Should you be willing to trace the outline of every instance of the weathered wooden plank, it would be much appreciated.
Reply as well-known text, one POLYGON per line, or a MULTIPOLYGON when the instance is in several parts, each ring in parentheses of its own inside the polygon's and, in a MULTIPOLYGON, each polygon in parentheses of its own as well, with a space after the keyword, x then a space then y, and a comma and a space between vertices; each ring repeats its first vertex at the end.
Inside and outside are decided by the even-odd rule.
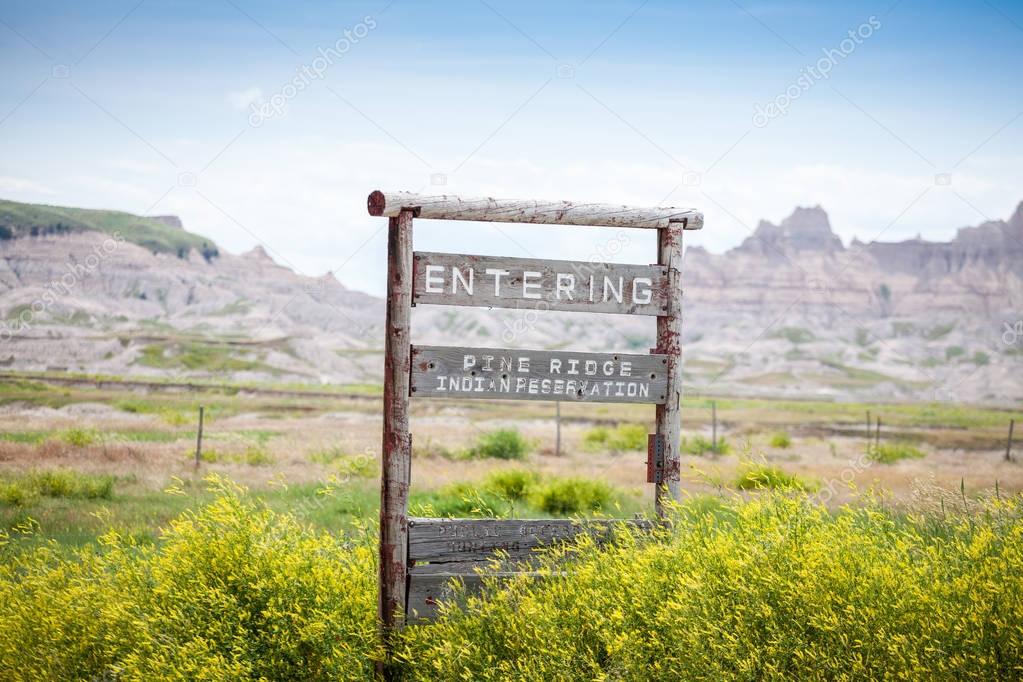
POLYGON ((414 303, 530 309, 540 311, 554 310, 649 315, 666 314, 668 309, 667 286, 667 268, 659 265, 631 265, 597 262, 546 260, 423 252, 415 252, 413 262, 413 299, 414 303))
POLYGON ((669 312, 657 318, 657 352, 665 356, 667 369, 666 400, 656 408, 656 433, 663 438, 663 464, 661 484, 656 486, 655 497, 655 509, 658 516, 664 517, 669 502, 681 501, 680 462, 682 377, 682 301, 683 231, 675 225, 658 231, 658 262, 668 267, 669 285, 669 312))
POLYGON ((438 615, 440 602, 450 602, 455 600, 456 587, 464 586, 465 594, 479 593, 484 579, 479 575, 468 573, 464 574, 436 573, 427 575, 410 575, 409 583, 406 618, 409 623, 423 622, 435 619, 438 615))
POLYGON ((412 213, 404 210, 399 216, 390 218, 388 228, 388 268, 387 273, 388 295, 386 311, 385 360, 383 398, 382 468, 380 518, 378 615, 384 641, 388 642, 391 631, 402 624, 406 610, 407 544, 407 512, 411 459, 411 439, 409 431, 409 384, 412 248, 412 213))
POLYGON ((661 404, 666 400, 667 360, 663 355, 652 355, 434 346, 414 346, 411 358, 411 396, 465 399, 570 400, 583 402, 642 403, 661 404))
POLYGON ((701 229, 703 225, 703 214, 691 208, 659 207, 646 208, 618 205, 536 200, 507 200, 491 198, 465 198, 452 195, 427 196, 406 192, 384 192, 377 190, 369 195, 367 203, 369 215, 394 217, 403 209, 411 209, 417 218, 498 222, 641 228, 664 228, 673 223, 684 225, 684 229, 701 229))
POLYGON ((600 541, 610 538, 615 528, 624 523, 635 530, 649 530, 653 525, 645 519, 616 520, 608 519, 581 520, 563 519, 541 519, 519 520, 497 519, 456 519, 414 518, 409 520, 409 561, 418 563, 429 562, 429 566, 440 565, 442 571, 471 572, 472 567, 492 559, 498 551, 511 563, 527 560, 538 549, 559 543, 572 541, 582 533, 592 534, 600 541), (452 565, 469 565, 457 571, 452 565))
POLYGON ((600 542, 610 539, 615 528, 625 524, 636 530, 651 530, 655 524, 643 519, 617 520, 582 520, 548 519, 532 520, 415 518, 409 520, 409 559, 416 564, 410 569, 407 611, 410 622, 429 620, 436 617, 439 601, 452 601, 456 598, 455 584, 464 584, 464 596, 480 592, 484 579, 476 569, 485 568, 485 575, 503 581, 525 575, 534 578, 550 578, 552 574, 522 570, 510 570, 513 566, 526 564, 535 551, 562 542, 570 542, 582 533, 590 533, 600 542), (501 552, 505 562, 496 570, 492 569, 495 552, 501 552))

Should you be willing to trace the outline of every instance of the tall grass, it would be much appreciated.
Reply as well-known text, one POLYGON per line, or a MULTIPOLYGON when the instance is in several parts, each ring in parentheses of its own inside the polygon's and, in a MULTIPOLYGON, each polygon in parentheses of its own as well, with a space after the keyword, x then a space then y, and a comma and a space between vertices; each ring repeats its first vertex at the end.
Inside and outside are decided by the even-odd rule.
POLYGON ((919 459, 925 456, 921 450, 908 443, 897 442, 895 443, 885 443, 870 447, 868 453, 868 458, 876 462, 887 464, 893 463, 903 459, 919 459))
POLYGON ((763 490, 768 489, 781 490, 811 491, 817 489, 817 484, 802 478, 795 474, 786 472, 775 466, 751 463, 744 466, 740 471, 735 481, 735 487, 740 490, 763 490))
POLYGON ((941 519, 899 518, 876 506, 834 514, 799 497, 771 495, 746 503, 729 502, 709 512, 680 511, 670 529, 648 539, 621 532, 617 544, 600 549, 583 537, 573 560, 547 560, 539 571, 565 577, 516 580, 501 591, 493 583, 484 597, 463 597, 464 606, 451 605, 437 623, 406 629, 403 658, 408 679, 537 680, 617 679, 640 680, 1019 679, 1023 657, 1023 529, 1020 501, 991 502, 976 516, 941 519))
MULTIPOLYGON (((1023 658, 1023 500, 984 499, 958 511, 922 516, 898 515, 877 504, 832 513, 799 494, 768 494, 753 500, 719 499, 677 508, 670 524, 647 535, 619 529, 615 542, 597 546, 591 536, 538 557, 537 578, 523 578, 446 606, 437 623, 406 627, 396 640, 400 670, 408 680, 486 680, 1019 679, 1023 658)), ((370 680, 381 653, 377 643, 375 533, 330 534, 316 531, 291 514, 275 513, 225 481, 214 480, 215 501, 172 521, 158 544, 144 545, 111 531, 94 547, 69 555, 48 545, 26 552, 9 551, 18 540, 0 532, 0 678, 13 680, 178 679, 229 680, 370 680)))
POLYGON ((0 477, 0 504, 8 506, 21 506, 33 503, 40 497, 92 500, 101 499, 111 499, 116 479, 110 475, 97 475, 62 469, 33 470, 27 473, 0 477))
POLYGON ((72 427, 64 431, 60 435, 60 439, 70 445, 77 447, 86 447, 100 441, 101 437, 99 433, 96 429, 76 427, 72 427))
POLYGON ((377 646, 375 628, 375 575, 370 541, 359 537, 346 539, 312 531, 290 516, 275 514, 228 486, 220 484, 220 498, 198 511, 186 513, 171 524, 159 546, 137 546, 130 538, 111 532, 102 538, 99 546, 67 559, 47 547, 0 562, 0 677, 11 680, 184 679, 227 680, 277 680, 370 679, 377 646))
POLYGON ((603 451, 608 450, 616 452, 641 451, 646 449, 648 431, 643 425, 626 423, 618 425, 612 429, 604 426, 598 426, 589 430, 584 434, 583 443, 584 449, 591 451, 603 451))

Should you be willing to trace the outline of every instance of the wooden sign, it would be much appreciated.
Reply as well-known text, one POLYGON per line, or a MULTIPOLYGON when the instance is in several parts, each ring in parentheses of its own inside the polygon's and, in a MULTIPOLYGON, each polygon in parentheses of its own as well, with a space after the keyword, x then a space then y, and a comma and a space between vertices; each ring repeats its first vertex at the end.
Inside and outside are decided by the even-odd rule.
POLYGON ((600 543, 612 538, 614 529, 624 524, 635 530, 651 530, 654 524, 646 520, 606 520, 536 519, 532 520, 411 518, 408 524, 408 558, 411 565, 407 601, 407 616, 422 621, 435 617, 439 602, 452 600, 454 593, 452 587, 455 581, 463 582, 466 594, 477 592, 483 584, 477 568, 488 567, 487 575, 502 580, 520 575, 536 551, 555 544, 574 541, 580 534, 588 533, 600 543), (499 555, 505 560, 498 571, 493 571, 493 561, 499 555))
POLYGON ((667 314, 669 302, 667 268, 659 265, 636 265, 497 257, 423 252, 415 252, 413 262, 413 299, 414 303, 633 314, 654 316, 667 314))
POLYGON ((411 346, 411 396, 468 399, 500 399, 663 404, 666 400, 667 376, 667 358, 663 355, 651 355, 433 346, 411 346))
POLYGON ((435 568, 442 567, 450 573, 454 568, 453 564, 473 564, 493 559, 496 552, 502 552, 508 561, 519 562, 526 560, 536 550, 550 545, 573 540, 581 533, 588 533, 600 540, 610 536, 616 525, 627 524, 634 528, 649 529, 653 525, 647 520, 615 520, 531 519, 527 520, 485 519, 412 518, 409 522, 409 559, 411 563, 426 562, 435 568))
POLYGON ((472 570, 501 550, 511 560, 525 560, 505 575, 531 575, 527 557, 540 546, 569 540, 583 531, 605 533, 611 526, 562 520, 408 520, 408 502, 413 441, 409 428, 410 396, 641 403, 656 404, 652 460, 655 512, 663 518, 670 502, 681 499, 680 465, 682 373, 681 356, 682 232, 703 228, 703 216, 698 210, 672 207, 637 207, 564 201, 512 200, 373 191, 366 202, 370 215, 388 217, 386 330, 384 360, 378 616, 385 656, 376 664, 378 677, 397 680, 401 671, 393 657, 394 632, 412 612, 429 618, 455 578, 477 586, 481 580, 472 570), (411 308, 416 303, 649 315, 656 316, 656 355, 419 346, 411 346, 411 308), (413 252, 413 219, 426 219, 656 229, 658 265, 628 265, 413 252))

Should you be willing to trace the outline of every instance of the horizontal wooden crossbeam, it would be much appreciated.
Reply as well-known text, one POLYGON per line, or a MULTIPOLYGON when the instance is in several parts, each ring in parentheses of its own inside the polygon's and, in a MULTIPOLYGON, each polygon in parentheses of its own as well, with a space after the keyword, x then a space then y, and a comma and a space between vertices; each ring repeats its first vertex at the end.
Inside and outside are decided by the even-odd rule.
POLYGON ((405 192, 383 192, 377 189, 368 196, 369 215, 395 217, 404 209, 411 210, 415 218, 475 221, 636 228, 665 228, 674 223, 680 223, 686 231, 703 228, 703 214, 695 209, 667 207, 642 208, 619 205, 536 200, 510 200, 490 198, 465 198, 452 195, 429 196, 405 192))

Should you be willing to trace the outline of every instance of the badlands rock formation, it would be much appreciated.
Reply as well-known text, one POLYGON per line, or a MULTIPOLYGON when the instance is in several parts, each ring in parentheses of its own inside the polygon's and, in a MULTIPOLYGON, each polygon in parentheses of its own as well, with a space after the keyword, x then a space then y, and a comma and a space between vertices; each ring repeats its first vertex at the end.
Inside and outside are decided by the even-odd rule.
MULTIPOLYGON (((953 241, 858 242, 844 247, 821 207, 801 208, 777 225, 764 221, 742 245, 718 256, 696 247, 687 249, 685 261, 685 359, 691 393, 885 400, 964 400, 1012 404, 1023 396, 1023 203, 1009 220, 961 228, 953 241)), ((306 277, 276 263, 260 246, 240 256, 222 252, 186 230, 174 215, 146 219, 148 240, 118 241, 85 225, 72 232, 13 225, 0 245, 0 365, 21 370, 63 370, 95 373, 339 383, 380 381, 384 301, 346 288, 332 276, 306 277), (150 248, 154 232, 164 244, 203 244, 203 248, 150 248)), ((421 306, 413 312, 414 337, 419 343, 644 351, 654 343, 652 318, 421 306)))

